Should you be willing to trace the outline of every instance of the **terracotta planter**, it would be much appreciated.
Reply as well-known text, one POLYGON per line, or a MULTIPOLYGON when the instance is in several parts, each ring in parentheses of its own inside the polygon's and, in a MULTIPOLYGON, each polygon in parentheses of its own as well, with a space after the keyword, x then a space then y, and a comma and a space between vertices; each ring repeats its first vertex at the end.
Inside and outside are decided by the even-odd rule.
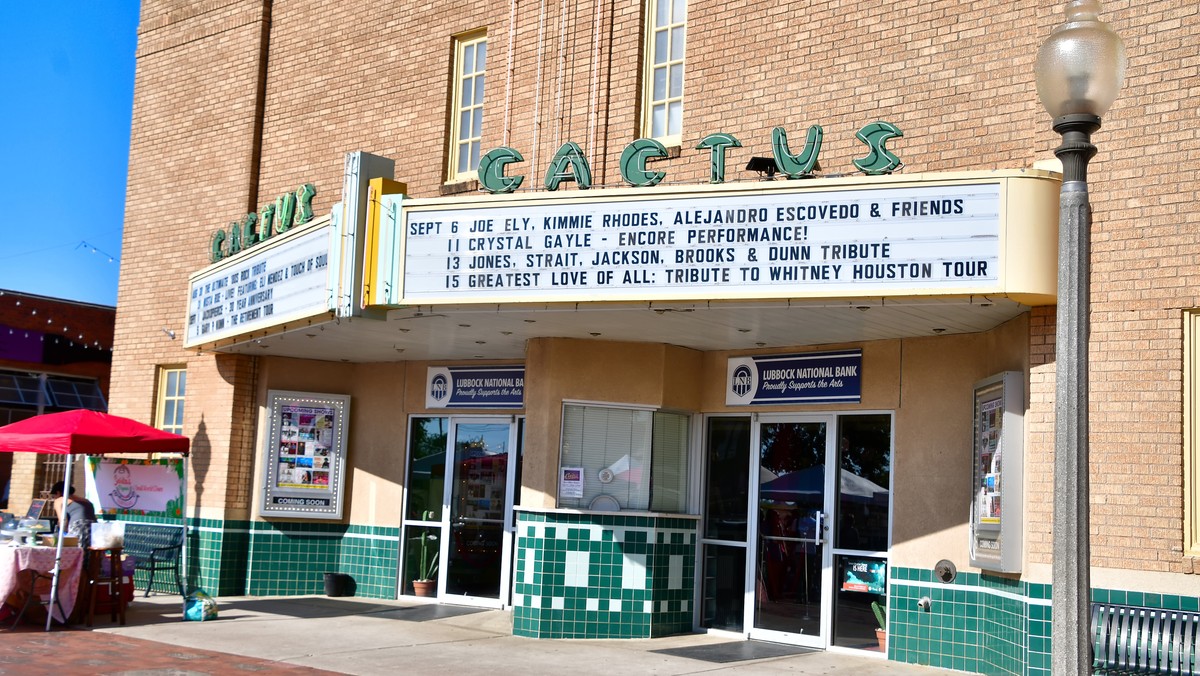
POLYGON ((414 595, 420 597, 432 597, 436 595, 436 580, 413 580, 414 595))
POLYGON ((880 628, 876 628, 875 631, 880 650, 885 653, 887 652, 887 634, 886 629, 880 628))

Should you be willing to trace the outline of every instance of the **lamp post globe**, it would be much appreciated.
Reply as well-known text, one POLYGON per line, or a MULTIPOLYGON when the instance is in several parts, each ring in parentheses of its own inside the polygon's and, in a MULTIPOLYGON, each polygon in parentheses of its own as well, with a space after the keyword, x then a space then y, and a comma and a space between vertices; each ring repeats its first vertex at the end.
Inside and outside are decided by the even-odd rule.
POLYGON ((1053 545, 1051 673, 1057 676, 1091 675, 1090 608, 1090 546, 1088 416, 1088 370, 1091 212, 1087 183, 1087 163, 1097 152, 1090 140, 1123 84, 1126 62, 1123 42, 1099 17, 1099 0, 1070 0, 1065 8, 1067 18, 1040 47, 1035 67, 1038 96, 1053 119, 1052 128, 1062 136, 1062 144, 1054 151, 1064 165, 1060 201, 1056 351, 1054 486, 1052 536, 1053 545))
POLYGON ((1124 81, 1126 58, 1123 41, 1112 29, 1098 18, 1100 4, 1098 0, 1072 0, 1066 7, 1066 22, 1056 27, 1039 49, 1035 68, 1037 89, 1040 100, 1052 117, 1059 118, 1065 115, 1084 114, 1102 117, 1113 103, 1124 81))

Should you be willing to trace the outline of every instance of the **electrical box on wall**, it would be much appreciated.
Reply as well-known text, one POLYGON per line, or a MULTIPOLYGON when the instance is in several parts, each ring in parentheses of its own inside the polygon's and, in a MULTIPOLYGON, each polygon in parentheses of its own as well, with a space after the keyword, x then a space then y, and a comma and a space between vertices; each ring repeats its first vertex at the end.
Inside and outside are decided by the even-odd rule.
POLYGON ((1025 407, 1024 373, 1011 371, 1001 373, 977 382, 973 391, 973 485, 972 490, 970 564, 983 569, 1001 572, 1020 572, 1023 560, 1023 419, 1025 407))

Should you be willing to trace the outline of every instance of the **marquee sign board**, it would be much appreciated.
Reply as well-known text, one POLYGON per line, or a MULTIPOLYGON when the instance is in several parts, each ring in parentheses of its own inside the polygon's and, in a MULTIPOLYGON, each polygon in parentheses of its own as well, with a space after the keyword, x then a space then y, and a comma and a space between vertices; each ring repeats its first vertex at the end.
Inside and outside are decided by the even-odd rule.
POLYGON ((1052 181, 1011 177, 948 181, 896 181, 891 177, 870 182, 836 182, 813 189, 787 184, 643 190, 631 189, 457 199, 414 199, 401 195, 382 196, 376 241, 381 247, 366 304, 387 306, 521 302, 568 302, 737 299, 825 298, 994 294, 1052 296, 1054 289, 1039 260, 1018 266, 1008 252, 1021 241, 1037 252, 1044 236, 1037 218, 1024 218, 1024 208, 1040 213, 1043 202, 1050 204, 1052 181), (1023 217, 1015 222, 1008 213, 1015 209, 1023 217))
POLYGON ((192 276, 189 282, 188 313, 185 347, 194 347, 268 328, 298 319, 327 314, 331 309, 331 290, 330 257, 335 243, 330 218, 322 218, 302 231, 292 231, 256 248, 245 255, 210 267, 192 276))

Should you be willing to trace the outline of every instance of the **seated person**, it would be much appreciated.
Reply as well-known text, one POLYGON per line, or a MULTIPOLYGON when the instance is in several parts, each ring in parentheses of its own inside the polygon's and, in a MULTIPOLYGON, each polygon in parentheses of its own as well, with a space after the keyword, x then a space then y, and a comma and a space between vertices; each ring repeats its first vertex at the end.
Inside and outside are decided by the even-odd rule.
POLYGON ((80 546, 86 548, 90 546, 91 523, 96 522, 95 509, 90 501, 76 496, 74 486, 70 490, 70 494, 64 498, 63 493, 64 483, 60 481, 53 485, 51 491, 54 507, 62 523, 63 532, 67 535, 78 537, 80 546))

